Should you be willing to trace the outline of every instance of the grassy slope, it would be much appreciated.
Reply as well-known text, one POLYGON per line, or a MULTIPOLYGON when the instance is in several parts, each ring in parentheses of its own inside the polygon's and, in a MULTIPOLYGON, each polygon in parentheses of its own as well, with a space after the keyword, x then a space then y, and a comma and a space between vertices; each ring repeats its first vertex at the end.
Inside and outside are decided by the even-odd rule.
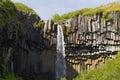
POLYGON ((109 60, 106 62, 107 63, 98 68, 90 71, 91 72, 83 73, 82 76, 79 76, 74 79, 75 80, 120 80, 120 52, 118 53, 116 58, 112 60, 109 60))
POLYGON ((100 14, 98 13, 103 13, 103 18, 107 19, 109 17, 106 15, 114 11, 117 12, 115 11, 120 11, 120 2, 112 2, 114 3, 110 3, 106 5, 95 8, 86 8, 78 10, 71 12, 61 15, 55 14, 53 17, 53 21, 55 22, 59 22, 60 21, 69 19, 77 15, 90 16, 92 16, 96 14, 96 13, 100 14))

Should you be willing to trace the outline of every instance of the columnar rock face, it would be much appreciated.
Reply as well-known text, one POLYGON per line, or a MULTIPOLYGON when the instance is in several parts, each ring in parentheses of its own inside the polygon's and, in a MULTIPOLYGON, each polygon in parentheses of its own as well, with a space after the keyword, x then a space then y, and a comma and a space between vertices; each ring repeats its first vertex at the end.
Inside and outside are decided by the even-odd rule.
MULTIPOLYGON (((8 76, 8 71, 14 73, 16 74, 14 75, 25 77, 30 77, 34 75, 39 75, 43 76, 43 75, 50 79, 49 76, 52 77, 54 76, 55 72, 55 55, 56 51, 55 48, 51 47, 51 43, 52 45, 56 40, 56 36, 54 28, 51 27, 51 21, 48 22, 48 26, 45 27, 47 28, 43 30, 43 27, 45 23, 41 20, 39 16, 34 13, 30 13, 32 12, 30 11, 34 12, 33 11, 27 7, 27 11, 25 6, 25 10, 20 11, 10 0, 3 0, 1 1, 0 2, 1 5, 0 10, 0 75, 4 74, 6 74, 0 77, 8 76), (50 34, 51 33, 50 37, 48 34, 50 34)), ((21 8, 20 6, 19 8, 21 8)))
MULTIPOLYGON (((41 28, 34 28, 33 26, 36 21, 41 21, 41 20, 37 15, 31 14, 27 12, 19 12, 17 13, 19 22, 17 24, 17 21, 13 23, 8 24, 5 27, 0 24, 0 63, 3 65, 0 65, 0 69, 4 68, 1 66, 4 65, 9 68, 9 71, 13 72, 18 75, 23 76, 28 76, 36 74, 40 75, 43 74, 52 75, 53 77, 55 67, 54 66, 55 50, 54 50, 51 48, 49 48, 50 44, 50 41, 46 39, 48 38, 44 38, 44 35, 42 30, 42 26, 39 27, 41 28)), ((49 27, 50 29, 52 28, 50 27, 49 27)))
POLYGON ((120 12, 111 12, 113 13, 109 14, 109 17, 111 17, 111 19, 107 21, 102 19, 102 15, 96 14, 96 15, 92 17, 84 16, 79 15, 74 17, 69 20, 64 21, 62 25, 67 27, 71 27, 69 28, 71 29, 69 34, 66 38, 69 40, 66 40, 66 44, 84 44, 86 46, 91 45, 92 47, 97 46, 99 46, 100 49, 103 45, 105 47, 106 51, 117 51, 119 47, 120 41, 120 36, 119 31, 120 33, 119 27, 120 21, 119 23, 120 17, 120 12))
MULTIPOLYGON (((36 21, 41 21, 39 17, 35 15, 31 15, 28 13, 23 13, 19 14, 21 22, 22 24, 23 22, 23 24, 21 28, 21 33, 22 31, 21 35, 22 34, 19 40, 15 53, 13 55, 13 59, 12 64, 14 68, 13 69, 15 70, 13 70, 16 74, 24 76, 29 76, 35 74, 42 75, 47 74, 49 77, 49 75, 53 77, 54 75, 55 70, 53 69, 55 69, 54 64, 55 59, 53 58, 55 58, 55 54, 56 50, 51 47, 51 48, 49 47, 52 41, 52 40, 47 39, 47 36, 45 39, 44 35, 45 36, 43 32, 43 28, 42 30, 43 25, 40 27, 42 28, 36 28, 36 30, 33 26, 36 21)), ((50 25, 47 28, 48 33, 49 33, 49 29, 53 29, 50 27, 51 25, 51 23, 48 24, 50 25)), ((45 23, 41 23, 43 24, 45 23)))
MULTIPOLYGON (((62 21, 56 24, 60 24, 63 28, 63 32, 66 31, 64 34, 65 38, 66 52, 67 74, 67 78, 70 80, 83 70, 90 70, 96 68, 102 64, 103 63, 105 63, 105 61, 108 57, 110 58, 114 58, 114 56, 113 55, 117 54, 116 53, 120 48, 120 33, 119 35, 120 29, 120 12, 113 12, 108 15, 111 18, 108 20, 104 19, 102 14, 97 14, 92 17, 87 16, 83 16, 79 15, 75 16, 72 18, 68 20, 62 21)), ((52 40, 55 42, 56 45, 56 40, 54 41, 53 38, 52 34, 56 35, 56 33, 54 31, 56 27, 54 23, 50 24, 52 25, 50 29, 48 30, 46 30, 47 27, 45 26, 43 27, 45 31, 45 36, 43 36, 51 41, 52 40), (50 32, 50 34, 46 34, 47 32, 48 31, 50 32), (51 36, 52 38, 47 37, 47 36, 51 36)), ((48 26, 50 25, 46 24, 44 24, 48 26)), ((47 22, 49 22, 48 20, 47 22)), ((54 38, 56 38, 55 36, 54 38)))
POLYGON ((37 16, 33 15, 29 15, 29 13, 20 13, 18 14, 20 18, 19 18, 22 24, 17 24, 16 22, 14 23, 10 23, 10 25, 6 26, 6 27, 5 31, 4 29, 1 25, 1 32, 2 32, 0 36, 2 37, 0 39, 1 43, 0 41, 1 46, 1 50, 0 50, 3 55, 6 53, 6 55, 8 55, 7 53, 11 54, 8 56, 12 59, 9 60, 11 60, 9 64, 11 64, 9 65, 15 68, 9 68, 11 69, 17 73, 21 73, 20 74, 23 72, 25 74, 24 72, 36 71, 34 72, 38 71, 38 63, 40 63, 39 57, 41 52, 42 34, 41 35, 40 30, 36 30, 31 26, 38 20, 40 20, 37 16))
MULTIPOLYGON (((119 35, 120 29, 120 12, 113 12, 108 15, 108 16, 112 19, 108 20, 103 19, 103 15, 101 14, 97 14, 92 17, 86 16, 84 16, 78 15, 68 20, 60 22, 61 23, 57 23, 63 26, 63 30, 65 28, 70 28, 70 29, 67 36, 64 37, 66 37, 65 39, 65 43, 68 44, 81 44, 81 45, 94 47, 99 46, 99 48, 100 50, 103 46, 106 51, 118 51, 120 43, 120 33, 119 35)), ((56 36, 54 30, 55 32, 55 24, 51 23, 53 22, 47 21, 45 22, 44 31, 44 35, 47 35, 43 37, 47 37, 47 38, 52 41, 53 39, 53 43, 57 41, 55 41, 56 36)), ((52 45, 52 42, 51 43, 52 45)))
POLYGON ((57 34, 56 36, 57 32, 57 25, 52 22, 52 20, 48 20, 44 21, 43 31, 44 35, 44 38, 50 42, 47 44, 52 45, 56 45, 57 40, 56 42, 57 34))
POLYGON ((112 57, 110 56, 115 54, 113 53, 117 51, 120 49, 120 33, 119 35, 120 29, 119 31, 120 25, 120 12, 114 12, 108 15, 112 18, 110 20, 106 20, 102 19, 102 15, 96 14, 96 15, 92 17, 84 16, 79 15, 74 17, 67 21, 63 22, 65 27, 70 27, 71 30, 69 34, 66 38, 68 40, 64 40, 66 41, 66 48, 68 52, 65 52, 69 55, 65 58, 67 58, 67 61, 68 65, 72 65, 72 68, 74 69, 69 69, 68 71, 68 76, 67 74, 68 79, 70 79, 75 76, 70 74, 69 73, 73 73, 77 75, 80 71, 84 70, 88 70, 93 69, 99 66, 100 66, 103 62, 104 64, 107 57, 112 57), (67 46, 68 44, 68 48, 67 46), (74 55, 71 55, 72 54, 74 55), (73 57, 70 57, 71 56, 73 57), (73 70, 75 71, 72 71, 73 70))

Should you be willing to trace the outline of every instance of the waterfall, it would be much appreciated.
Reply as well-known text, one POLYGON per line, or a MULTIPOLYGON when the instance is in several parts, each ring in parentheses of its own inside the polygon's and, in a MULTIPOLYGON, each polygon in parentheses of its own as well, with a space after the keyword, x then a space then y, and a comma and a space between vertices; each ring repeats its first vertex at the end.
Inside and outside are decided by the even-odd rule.
POLYGON ((62 28, 59 24, 57 27, 57 49, 56 62, 56 80, 60 80, 61 78, 66 77, 66 68, 65 55, 65 50, 64 41, 64 37, 63 33, 62 28))

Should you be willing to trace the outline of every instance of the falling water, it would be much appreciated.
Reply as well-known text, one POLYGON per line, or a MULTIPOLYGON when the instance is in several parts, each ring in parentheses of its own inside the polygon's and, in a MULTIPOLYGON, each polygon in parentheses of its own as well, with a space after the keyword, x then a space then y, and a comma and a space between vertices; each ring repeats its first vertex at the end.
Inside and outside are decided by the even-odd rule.
POLYGON ((56 80, 60 80, 61 78, 66 77, 66 69, 65 56, 65 52, 64 41, 64 37, 63 33, 62 28, 59 24, 57 27, 57 49, 56 62, 56 80))

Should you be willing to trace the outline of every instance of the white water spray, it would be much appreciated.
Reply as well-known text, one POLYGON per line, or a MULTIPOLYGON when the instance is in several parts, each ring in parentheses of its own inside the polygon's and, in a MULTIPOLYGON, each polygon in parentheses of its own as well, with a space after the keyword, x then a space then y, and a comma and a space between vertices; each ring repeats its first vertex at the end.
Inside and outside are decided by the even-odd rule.
POLYGON ((60 80, 61 78, 66 77, 66 68, 65 55, 65 50, 64 41, 64 37, 63 33, 62 28, 59 24, 57 27, 57 49, 56 62, 56 80, 60 80))

